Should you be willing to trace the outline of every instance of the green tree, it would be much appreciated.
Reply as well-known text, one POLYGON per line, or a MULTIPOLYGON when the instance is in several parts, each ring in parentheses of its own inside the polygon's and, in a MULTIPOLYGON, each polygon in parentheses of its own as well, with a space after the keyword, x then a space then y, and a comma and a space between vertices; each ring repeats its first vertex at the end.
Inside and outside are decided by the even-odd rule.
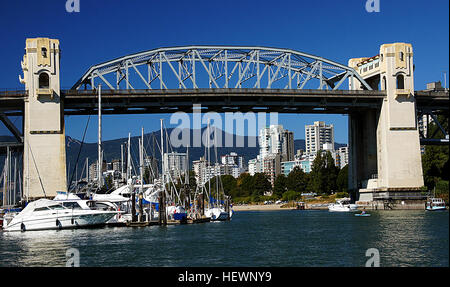
MULTIPOLYGON (((221 177, 220 175, 220 180, 218 183, 219 187, 219 191, 221 192, 223 186, 223 191, 226 195, 230 195, 237 190, 237 180, 231 175, 222 175, 221 177)), ((216 182, 218 179, 217 175, 216 177, 212 178, 211 181, 211 189, 215 194, 217 185, 216 182)))
POLYGON ((260 196, 264 195, 265 192, 267 192, 271 191, 272 187, 267 175, 263 173, 256 173, 254 176, 254 185, 252 195, 256 194, 260 196))
POLYGON ((253 189, 254 183, 254 177, 247 173, 242 173, 237 180, 237 186, 239 191, 236 197, 246 197, 251 195, 253 189))
POLYGON ((287 184, 287 179, 285 175, 283 174, 281 174, 277 176, 274 182, 273 192, 274 194, 277 198, 281 198, 283 195, 283 193, 287 191, 287 187, 286 182, 287 184))
POLYGON ((301 196, 301 194, 292 190, 290 190, 283 193, 282 198, 283 201, 290 201, 299 199, 301 196))
POLYGON ((337 178, 336 183, 338 192, 347 192, 348 190, 348 165, 345 165, 341 170, 340 168, 337 178))
POLYGON ((322 151, 319 151, 313 163, 311 171, 311 177, 310 184, 311 190, 319 194, 330 194, 337 191, 337 187, 336 183, 337 177, 339 170, 335 165, 334 160, 330 152, 328 150, 324 155, 322 151))
POLYGON ((304 192, 307 190, 308 182, 308 177, 306 173, 299 167, 297 166, 291 171, 287 177, 286 181, 286 185, 288 190, 291 190, 299 193, 304 192))

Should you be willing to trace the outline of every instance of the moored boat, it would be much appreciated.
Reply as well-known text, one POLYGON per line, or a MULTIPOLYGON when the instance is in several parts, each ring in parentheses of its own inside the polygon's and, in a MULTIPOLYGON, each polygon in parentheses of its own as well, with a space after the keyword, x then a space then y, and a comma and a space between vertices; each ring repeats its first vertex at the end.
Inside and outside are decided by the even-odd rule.
POLYGON ((444 200, 441 198, 429 198, 426 203, 426 210, 431 211, 446 210, 446 208, 444 200))
POLYGON ((21 212, 14 216, 8 216, 8 213, 4 218, 3 227, 4 231, 23 231, 38 230, 61 229, 75 228, 97 226, 103 225, 109 220, 115 216, 119 211, 109 210, 102 210, 83 207, 83 201, 72 201, 62 202, 46 199, 40 199, 29 203, 21 212))
POLYGON ((211 221, 224 221, 231 217, 232 213, 228 213, 222 208, 217 207, 213 207, 205 210, 205 216, 211 218, 211 221))
POLYGON ((337 199, 335 204, 329 204, 328 209, 333 212, 350 212, 357 211, 357 207, 359 207, 355 204, 351 204, 350 199, 348 198, 344 198, 340 199, 337 199))

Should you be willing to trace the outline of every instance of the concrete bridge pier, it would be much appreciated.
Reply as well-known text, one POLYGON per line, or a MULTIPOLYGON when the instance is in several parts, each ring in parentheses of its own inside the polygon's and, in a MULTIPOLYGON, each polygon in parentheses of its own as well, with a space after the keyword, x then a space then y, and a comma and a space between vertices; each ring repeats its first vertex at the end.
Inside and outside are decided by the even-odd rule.
MULTIPOLYGON (((349 174, 350 187, 358 190, 360 202, 370 202, 378 200, 404 201, 409 200, 424 200, 421 191, 424 184, 422 170, 419 135, 415 105, 413 52, 411 44, 401 43, 381 45, 379 55, 369 58, 357 58, 349 60, 349 66, 354 68, 367 82, 379 83, 378 88, 386 91, 386 97, 378 111, 351 114, 349 122, 350 162, 352 162, 349 174)), ((357 80, 350 84, 350 89, 357 90, 361 88, 357 80)))
POLYGON ((374 181, 376 181, 378 171, 377 168, 377 142, 376 131, 377 127, 378 111, 372 108, 371 110, 355 111, 349 114, 349 169, 349 188, 352 200, 357 200, 359 190, 363 188, 367 188, 369 184, 372 185, 374 181))
POLYGON ((28 201, 44 197, 51 198, 55 196, 58 191, 67 191, 66 174, 66 161, 64 115, 63 102, 60 96, 60 56, 59 41, 46 38, 26 39, 26 51, 21 64, 24 77, 19 79, 25 86, 28 96, 25 100, 24 107, 24 121, 23 125, 24 143, 23 186, 24 197, 28 201))

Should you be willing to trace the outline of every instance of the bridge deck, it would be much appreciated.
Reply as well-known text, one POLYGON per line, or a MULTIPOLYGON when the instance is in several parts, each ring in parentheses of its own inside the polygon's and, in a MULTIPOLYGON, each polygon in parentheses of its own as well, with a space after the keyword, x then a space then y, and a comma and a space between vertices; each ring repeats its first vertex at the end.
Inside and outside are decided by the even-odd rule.
MULTIPOLYGON (((169 90, 102 90, 102 110, 104 114, 133 114, 156 113, 170 113, 179 111, 192 112, 193 104, 202 105, 202 111, 229 112, 237 111, 244 112, 251 111, 260 112, 299 113, 328 113, 345 114, 355 110, 380 108, 381 101, 386 95, 384 91, 317 90, 279 89, 171 89, 169 90)), ((98 98, 96 90, 61 90, 66 115, 77 115, 96 114, 98 98)), ((448 110, 449 99, 448 92, 415 91, 417 109, 448 110)), ((26 91, 0 92, 0 111, 10 115, 21 115, 23 108, 23 103, 27 96, 26 91)))

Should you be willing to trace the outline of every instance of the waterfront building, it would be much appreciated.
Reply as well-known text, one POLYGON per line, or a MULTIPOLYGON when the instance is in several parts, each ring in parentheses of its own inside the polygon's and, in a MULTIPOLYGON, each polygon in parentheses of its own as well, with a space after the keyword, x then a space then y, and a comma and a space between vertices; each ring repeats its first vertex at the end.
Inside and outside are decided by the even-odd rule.
POLYGON ((289 174, 297 165, 296 161, 283 161, 285 162, 281 162, 281 174, 283 174, 287 177, 289 174))
POLYGON ((300 168, 306 173, 310 173, 311 171, 311 167, 312 163, 311 160, 307 159, 304 159, 300 161, 300 168))
POLYGON ((258 137, 260 149, 259 154, 262 160, 267 156, 273 154, 281 154, 283 161, 289 161, 293 160, 294 154, 294 136, 292 131, 285 130, 282 125, 271 125, 268 127, 262 128, 259 132, 259 137, 258 137))
POLYGON ((221 156, 221 161, 223 165, 237 166, 241 168, 243 168, 243 158, 242 156, 238 156, 237 153, 233 152, 229 152, 231 153, 221 156))
POLYGON ((348 146, 343 146, 345 147, 341 147, 337 150, 337 154, 339 159, 339 164, 336 166, 338 166, 342 169, 343 167, 349 163, 348 157, 349 149, 348 151, 348 146))
POLYGON ((172 178, 172 180, 179 179, 186 169, 188 168, 187 163, 187 154, 185 153, 180 153, 173 152, 169 153, 164 153, 163 157, 164 165, 164 170, 165 174, 169 174, 172 178))
POLYGON ((275 154, 280 153, 281 155, 282 143, 282 139, 283 127, 280 125, 271 125, 268 127, 262 128, 259 132, 259 141, 260 151, 259 155, 260 155, 262 159, 271 154, 275 154))
POLYGON ((315 121, 313 125, 305 125, 305 143, 306 153, 310 155, 315 155, 321 149, 322 149, 324 144, 330 144, 330 149, 334 151, 334 128, 333 124, 327 125, 322 121, 315 121))
POLYGON ((198 185, 202 185, 208 181, 209 180, 208 176, 208 172, 207 168, 209 168, 209 163, 204 159, 206 158, 202 157, 198 160, 193 161, 193 169, 194 171, 197 184, 198 185))
POLYGON ((262 173, 263 171, 263 167, 260 159, 258 158, 250 160, 249 159, 248 166, 248 171, 251 176, 253 176, 257 173, 262 173))
MULTIPOLYGON (((93 162, 89 167, 89 179, 90 181, 94 181, 98 180, 98 175, 97 162, 93 162)), ((106 161, 104 161, 102 167, 102 173, 107 171, 107 165, 106 161)))
POLYGON ((274 182, 276 178, 280 173, 281 175, 281 155, 279 154, 273 154, 266 156, 263 160, 263 171, 269 178, 269 180, 272 186, 274 186, 274 182))
POLYGON ((293 161, 294 159, 294 136, 292 131, 284 130, 282 134, 282 141, 281 150, 282 160, 285 161, 293 161))

